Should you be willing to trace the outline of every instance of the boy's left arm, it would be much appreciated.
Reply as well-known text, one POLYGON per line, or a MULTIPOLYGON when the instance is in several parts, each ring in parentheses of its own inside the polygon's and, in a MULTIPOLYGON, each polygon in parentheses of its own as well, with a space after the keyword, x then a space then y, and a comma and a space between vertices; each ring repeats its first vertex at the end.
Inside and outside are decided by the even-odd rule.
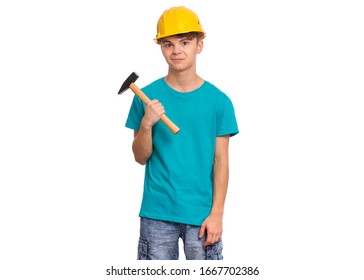
POLYGON ((230 135, 224 135, 216 138, 216 143, 214 159, 214 175, 213 182, 214 186, 213 193, 213 199, 212 208, 209 216, 205 220, 201 226, 199 234, 199 238, 203 237, 205 230, 207 231, 207 235, 206 240, 204 244, 206 246, 211 245, 217 242, 221 239, 222 235, 223 228, 222 223, 223 218, 224 206, 228 185, 229 173, 229 165, 228 150, 230 135))

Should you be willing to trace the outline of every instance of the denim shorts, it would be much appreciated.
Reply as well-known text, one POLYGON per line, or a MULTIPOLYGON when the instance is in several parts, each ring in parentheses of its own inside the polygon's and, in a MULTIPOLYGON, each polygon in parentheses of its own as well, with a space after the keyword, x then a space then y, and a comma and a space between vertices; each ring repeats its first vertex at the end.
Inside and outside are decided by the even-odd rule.
POLYGON ((222 252, 223 248, 221 240, 214 244, 205 247, 203 244, 206 238, 206 234, 200 240, 199 236, 200 226, 196 226, 158 220, 141 217, 140 222, 140 232, 137 260, 178 260, 179 256, 179 247, 178 242, 180 237, 183 241, 186 260, 222 260, 223 258, 222 252))

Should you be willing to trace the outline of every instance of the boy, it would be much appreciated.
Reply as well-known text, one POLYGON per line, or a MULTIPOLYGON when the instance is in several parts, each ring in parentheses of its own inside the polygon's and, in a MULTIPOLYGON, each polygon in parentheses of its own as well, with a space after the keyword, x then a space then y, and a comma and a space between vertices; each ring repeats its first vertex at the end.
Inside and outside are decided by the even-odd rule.
POLYGON ((179 258, 178 243, 179 237, 183 240, 186 260, 222 260, 222 225, 224 206, 228 183, 228 146, 230 137, 238 133, 238 129, 233 106, 229 98, 217 88, 196 74, 196 57, 202 51, 205 34, 198 17, 194 12, 184 7, 172 7, 164 12, 158 21, 155 41, 160 45, 162 53, 168 65, 168 72, 166 76, 155 81, 142 89, 151 100, 146 106, 135 96, 133 100, 125 127, 135 130, 132 148, 136 161, 145 166, 144 192, 140 213, 140 233, 138 251, 138 260, 173 260, 179 258), (168 117, 180 127, 180 132, 174 136, 158 119, 168 111, 168 117))

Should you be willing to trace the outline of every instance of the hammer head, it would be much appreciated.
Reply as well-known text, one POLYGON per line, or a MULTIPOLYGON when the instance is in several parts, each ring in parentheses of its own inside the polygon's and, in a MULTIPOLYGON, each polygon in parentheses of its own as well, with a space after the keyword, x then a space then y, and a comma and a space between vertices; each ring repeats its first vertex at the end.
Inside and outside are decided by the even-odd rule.
POLYGON ((135 82, 139 77, 134 71, 124 82, 121 87, 118 93, 119 94, 121 94, 129 88, 130 84, 135 82))

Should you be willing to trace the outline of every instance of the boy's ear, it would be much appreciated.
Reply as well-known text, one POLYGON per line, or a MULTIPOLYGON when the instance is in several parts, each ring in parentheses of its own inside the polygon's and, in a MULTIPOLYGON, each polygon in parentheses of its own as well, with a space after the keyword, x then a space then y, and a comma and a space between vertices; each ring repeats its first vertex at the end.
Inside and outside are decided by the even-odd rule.
POLYGON ((197 44, 197 54, 201 53, 201 52, 203 48, 203 40, 200 39, 197 44))

